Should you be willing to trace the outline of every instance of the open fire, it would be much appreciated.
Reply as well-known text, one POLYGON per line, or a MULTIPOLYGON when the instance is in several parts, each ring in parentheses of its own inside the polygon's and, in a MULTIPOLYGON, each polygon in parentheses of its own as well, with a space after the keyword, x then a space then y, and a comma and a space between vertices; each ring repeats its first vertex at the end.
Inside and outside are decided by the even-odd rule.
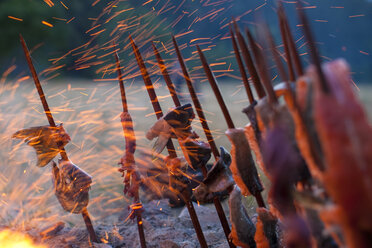
POLYGON ((38 244, 35 244, 30 237, 22 233, 9 230, 2 230, 0 233, 0 247, 5 248, 47 248, 47 246, 38 244))

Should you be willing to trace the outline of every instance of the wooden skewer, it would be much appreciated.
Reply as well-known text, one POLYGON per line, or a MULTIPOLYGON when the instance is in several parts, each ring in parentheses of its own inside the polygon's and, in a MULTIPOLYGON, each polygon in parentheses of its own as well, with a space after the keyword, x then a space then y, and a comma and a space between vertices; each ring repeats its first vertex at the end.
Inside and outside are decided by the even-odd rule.
MULTIPOLYGON (((146 86, 146 89, 150 98, 154 111, 158 120, 159 119, 163 116, 163 113, 157 97, 151 80, 139 51, 138 47, 137 47, 132 38, 130 34, 129 36, 130 40, 136 59, 141 72, 144 82, 146 86)), ((172 140, 170 138, 167 144, 167 148, 169 152, 169 156, 172 158, 178 157, 177 156, 172 140)))
MULTIPOLYGON (((121 67, 118 54, 115 51, 116 67, 117 67, 118 79, 120 88, 122 104, 123 108, 123 112, 128 113, 128 108, 125 91, 124 84, 122 77, 121 67)), ((146 248, 146 243, 144 231, 143 226, 141 210, 134 210, 134 212, 136 219, 140 242, 142 248, 146 248)), ((134 202, 136 203, 140 203, 138 188, 134 194, 134 202)), ((132 177, 132 182, 138 180, 137 176, 138 176, 137 172, 135 171, 134 170, 132 177)), ((123 123, 123 128, 124 136, 127 140, 127 137, 125 131, 124 125, 123 123)), ((126 149, 128 149, 127 146, 126 149)))
POLYGON ((245 63, 248 69, 249 74, 250 74, 259 99, 263 98, 266 94, 264 88, 263 88, 259 77, 256 69, 253 62, 252 57, 249 51, 246 43, 234 19, 233 22, 239 45, 242 52, 245 63))
POLYGON ((261 132, 258 126, 257 115, 255 109, 257 102, 254 98, 245 72, 238 47, 232 27, 230 25, 230 33, 232 41, 234 51, 237 61, 239 68, 241 74, 243 79, 243 83, 246 89, 248 98, 250 102, 249 106, 242 111, 247 114, 249 120, 254 131, 255 136, 258 143, 259 145, 261 141, 261 132))
POLYGON ((278 100, 275 93, 270 81, 268 74, 268 71, 265 58, 264 57, 261 50, 257 45, 256 42, 250 32, 247 28, 246 31, 251 48, 252 49, 257 63, 260 76, 262 80, 264 86, 268 95, 268 99, 270 104, 277 104, 278 100))
MULTIPOLYGON (((138 48, 134 42, 131 36, 129 35, 130 40, 134 53, 144 81, 153 106, 155 112, 158 119, 160 119, 163 115, 163 113, 154 90, 153 85, 144 63, 141 55, 138 48)), ((192 221, 195 230, 199 241, 199 243, 202 248, 206 248, 208 247, 198 219, 194 208, 187 190, 184 190, 181 194, 184 199, 192 221)), ((177 156, 173 143, 170 138, 167 144, 168 153, 171 158, 176 158, 177 156)))
POLYGON ((158 65, 161 72, 165 81, 172 98, 173 101, 176 107, 182 106, 181 105, 181 104, 178 96, 173 83, 172 82, 167 70, 167 68, 165 64, 163 59, 162 59, 160 54, 155 45, 153 42, 151 42, 154 53, 157 59, 158 65))
POLYGON ((279 18, 282 22, 284 25, 284 31, 285 29, 288 44, 290 53, 290 56, 293 56, 294 67, 296 71, 298 77, 303 75, 304 74, 303 69, 301 62, 300 56, 298 53, 294 39, 292 35, 286 15, 284 9, 281 4, 279 7, 278 12, 279 18))
POLYGON ((222 95, 214 77, 214 76, 207 63, 206 59, 199 46, 196 46, 201 60, 203 65, 204 70, 210 83, 215 95, 223 113, 225 119, 227 123, 228 128, 232 128, 231 129, 235 128, 235 126, 232 120, 231 116, 223 99, 222 95))
POLYGON ((321 61, 316 48, 314 41, 313 36, 311 32, 309 24, 304 12, 302 4, 298 0, 297 2, 297 10, 299 18, 302 23, 304 34, 307 40, 308 50, 309 48, 311 58, 314 65, 318 74, 319 79, 320 87, 323 92, 328 94, 331 92, 328 84, 322 70, 321 65, 321 61))
POLYGON ((324 171, 324 166, 323 162, 320 157, 318 152, 316 150, 316 145, 312 137, 311 137, 309 129, 306 123, 304 115, 298 104, 293 91, 288 80, 288 78, 284 70, 284 67, 281 62, 276 51, 275 50, 275 43, 271 34, 267 28, 265 29, 267 40, 269 40, 270 46, 274 59, 275 62, 278 68, 281 79, 285 82, 287 90, 288 90, 289 94, 290 101, 292 102, 294 110, 295 110, 303 126, 304 130, 304 134, 306 138, 306 140, 309 144, 311 156, 312 156, 316 164, 321 171, 324 171))
POLYGON ((248 77, 247 77, 242 60, 240 54, 236 40, 231 26, 229 26, 229 30, 232 41, 234 51, 235 55, 238 65, 240 73, 241 74, 243 83, 245 87, 246 91, 250 104, 253 104, 255 101, 253 94, 249 85, 248 77))
MULTIPOLYGON (((282 63, 278 55, 278 52, 275 45, 275 42, 272 36, 270 31, 268 29, 267 25, 265 25, 264 30, 263 30, 267 39, 269 43, 271 52, 274 58, 275 63, 277 67, 279 76, 286 84, 286 86, 290 92, 294 93, 293 92, 290 87, 289 80, 293 81, 295 81, 290 78, 288 80, 288 77, 283 64, 282 63)), ((285 50, 285 56, 288 57, 289 57, 288 52, 290 50, 286 49, 285 50)))
POLYGON ((293 57, 295 67, 297 75, 300 76, 304 75, 304 72, 300 57, 296 47, 296 44, 293 37, 288 23, 285 17, 284 22, 285 20, 285 26, 288 39, 289 43, 289 46, 291 54, 293 57))
POLYGON ((198 115, 200 121, 206 136, 208 142, 211 148, 212 152, 215 157, 215 158, 220 156, 219 152, 218 150, 206 119, 201 105, 194 88, 192 84, 192 82, 180 51, 176 40, 174 36, 172 38, 173 42, 179 62, 183 72, 184 78, 188 87, 189 92, 198 115))
MULTIPOLYGON (((232 120, 228 110, 225 104, 219 88, 212 72, 209 66, 203 53, 199 47, 200 46, 196 46, 205 72, 207 76, 209 82, 212 88, 221 108, 228 126, 228 128, 232 128, 231 129, 235 128, 235 126, 232 120)), ((254 196, 259 207, 266 207, 262 196, 261 193, 259 193, 255 195, 254 196)))
MULTIPOLYGON (((36 87, 46 115, 50 126, 52 127, 56 127, 52 114, 50 110, 37 74, 35 69, 33 65, 29 50, 28 49, 25 41, 22 36, 23 35, 20 35, 20 39, 26 59, 33 78, 36 87)), ((96 242, 96 243, 100 242, 98 240, 91 221, 88 211, 85 207, 82 212, 82 214, 84 221, 92 242, 96 242)), ((59 148, 60 152, 60 154, 63 160, 67 161, 69 160, 66 152, 64 148, 62 147, 63 148, 59 148)))
POLYGON ((286 27, 282 17, 281 14, 283 11, 283 7, 281 1, 279 1, 278 17, 279 21, 280 31, 283 42, 284 49, 286 57, 288 67, 289 71, 289 80, 292 82, 296 81, 295 80, 295 76, 292 59, 290 52, 289 46, 288 35, 287 37, 286 27))
MULTIPOLYGON (((289 93, 290 100, 293 104, 294 110, 296 111, 303 126, 305 135, 310 148, 310 152, 319 170, 324 171, 325 166, 317 151, 316 150, 316 145, 312 137, 311 137, 309 129, 306 123, 304 115, 302 111, 298 105, 294 92, 290 86, 287 76, 283 70, 284 69, 279 69, 281 75, 280 76, 282 79, 286 84, 286 88, 288 89, 289 93)), ((275 46, 273 38, 270 32, 266 31, 267 35, 267 38, 270 42, 271 49, 276 63, 278 68, 283 68, 283 66, 280 61, 275 51, 275 46)), ((284 12, 281 14, 284 15, 284 12)))
MULTIPOLYGON (((174 88, 174 86, 170 78, 165 64, 158 50, 153 42, 152 41, 152 46, 156 57, 158 62, 158 65, 163 75, 163 77, 166 82, 168 88, 173 100, 176 107, 177 107, 181 106, 177 93, 174 88)), ((214 197, 214 204, 220 220, 222 226, 226 237, 230 247, 235 247, 235 246, 231 241, 229 237, 230 232, 231 232, 227 219, 220 201, 218 197, 214 197)), ((203 175, 205 179, 207 175, 207 170, 205 166, 203 166, 202 169, 203 175)), ((217 160, 219 156, 215 156, 216 161, 217 160)))
MULTIPOLYGON (((123 112, 128 113, 128 107, 127 103, 126 96, 123 79, 122 78, 122 74, 121 67, 118 54, 115 52, 116 67, 118 76, 119 85, 121 94, 121 98, 122 102, 123 112)), ((116 48, 116 45, 115 46, 116 48)))

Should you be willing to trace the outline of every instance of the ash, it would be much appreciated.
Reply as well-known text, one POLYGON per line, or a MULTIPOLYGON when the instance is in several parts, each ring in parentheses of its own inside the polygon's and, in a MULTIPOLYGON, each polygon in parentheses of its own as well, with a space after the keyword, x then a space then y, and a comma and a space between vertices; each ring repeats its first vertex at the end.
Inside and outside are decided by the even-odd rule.
MULTIPOLYGON (((135 248, 140 246, 136 222, 131 220, 125 221, 130 211, 124 211, 115 223, 103 223, 97 222, 93 223, 95 227, 96 234, 102 243, 91 243, 85 227, 77 228, 66 227, 68 225, 62 222, 52 224, 47 228, 43 230, 37 230, 33 229, 27 232, 37 242, 42 243, 52 248, 62 247, 71 248, 79 248, 92 247, 103 248, 116 247, 114 248, 128 247, 135 248)), ((169 208, 167 200, 154 200, 144 204, 144 211, 142 215, 147 247, 152 248, 158 247, 161 248, 191 248, 200 247, 198 241, 196 234, 186 207, 177 209, 169 208)), ((228 246, 225 236, 216 212, 212 207, 206 206, 199 206, 194 203, 194 207, 196 211, 207 242, 209 247, 214 248, 223 248, 228 246)), ((229 212, 226 212, 227 217, 229 212)))

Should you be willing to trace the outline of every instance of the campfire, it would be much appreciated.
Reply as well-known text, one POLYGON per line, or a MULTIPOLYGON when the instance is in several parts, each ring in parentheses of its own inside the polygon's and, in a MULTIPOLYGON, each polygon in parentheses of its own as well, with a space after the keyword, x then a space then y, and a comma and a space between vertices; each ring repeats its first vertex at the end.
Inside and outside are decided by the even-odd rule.
POLYGON ((42 245, 35 244, 30 237, 24 234, 8 230, 4 230, 0 232, 0 241, 1 247, 14 248, 46 248, 46 246, 42 245))
MULTIPOLYGON (((60 92, 52 94, 40 80, 24 38, 20 35, 23 50, 40 102, 30 97, 39 118, 42 113, 44 125, 27 125, 32 114, 27 115, 16 125, 19 130, 12 129, 12 145, 11 158, 15 161, 25 160, 22 154, 27 144, 36 156, 30 169, 17 168, 18 175, 27 178, 29 170, 40 178, 29 190, 19 187, 25 201, 30 194, 30 206, 37 208, 32 216, 27 216, 24 208, 5 208, 13 220, 5 219, 0 234, 0 247, 242 247, 247 248, 264 247, 369 247, 372 243, 371 189, 372 177, 371 167, 372 129, 362 105, 355 95, 349 66, 345 60, 339 59, 323 63, 302 5, 297 1, 297 15, 311 61, 310 66, 304 67, 284 8, 280 1, 276 10, 283 49, 281 53, 269 27, 263 20, 257 21, 257 29, 251 29, 233 18, 229 25, 229 36, 240 75, 246 106, 233 115, 234 107, 228 107, 229 96, 223 89, 208 60, 208 50, 196 45, 194 53, 209 85, 210 99, 206 99, 197 91, 197 83, 190 72, 193 68, 187 66, 177 36, 172 35, 168 47, 155 41, 142 42, 133 34, 129 34, 126 44, 113 39, 104 49, 109 50, 110 64, 106 69, 119 83, 104 93, 95 88, 86 103, 97 106, 96 111, 70 108, 70 102, 59 108, 49 106, 66 97, 60 92), (169 73, 170 63, 164 56, 170 50, 180 70, 179 74, 187 86, 187 97, 180 94, 169 73), (205 106, 212 97, 218 105, 215 113, 223 124, 223 130, 213 131, 205 106), (94 124, 97 130, 87 129, 93 134, 87 139, 77 131, 68 133, 69 125, 76 125, 76 119, 88 116, 88 121, 75 130, 94 124), (149 102, 153 110, 148 116, 157 117, 155 122, 140 123, 137 112, 142 102, 149 102), (116 107, 114 112, 107 108, 102 115, 97 114, 104 104, 94 99, 94 94, 106 94, 116 107), (116 167, 99 163, 92 165, 92 160, 102 161, 92 151, 94 146, 101 146, 104 154, 116 167), (116 127, 115 131, 107 132, 104 141, 93 138, 103 125, 116 127), (143 85, 135 91, 127 79, 142 76, 143 85), (273 86, 269 67, 276 67, 281 83, 273 86), (151 47, 155 62, 147 62, 150 55, 141 53, 144 47, 151 47), (115 185, 105 185, 104 177, 114 174, 116 178, 115 185), (124 46, 132 51, 131 57, 118 57, 124 46), (43 202, 34 192, 43 190, 50 200, 43 202), (16 221, 21 222, 21 234, 10 228, 16 221), (161 75, 166 85, 152 80, 153 74, 161 75), (122 66, 124 60, 132 60, 136 67, 130 68, 122 66), (121 139, 120 149, 109 144, 115 138, 121 139), (164 94, 173 102, 170 108, 164 107, 164 94), (99 221, 96 209, 104 213, 106 218, 99 221), (225 147, 220 144, 224 134, 229 142, 225 147), (58 115, 62 109, 68 109, 72 114, 58 115), (149 96, 137 97, 138 91, 149 96), (62 209, 65 213, 63 220, 59 217, 62 209), (106 203, 98 205, 98 198, 106 203), (116 113, 109 118, 109 111, 116 113), (104 121, 98 122, 93 115, 104 121), (242 128, 238 125, 249 122, 242 128), (160 90, 167 93, 157 95, 160 90), (84 145, 89 147, 85 154, 84 145)), ((0 89, 14 97, 17 88, 7 88, 3 82, 0 89)), ((6 206, 16 195, 3 193, 2 201, 6 206)), ((79 88, 80 97, 85 93, 79 88)), ((74 86, 67 85, 68 92, 74 86)), ((8 179, 0 177, 0 183, 8 179)))

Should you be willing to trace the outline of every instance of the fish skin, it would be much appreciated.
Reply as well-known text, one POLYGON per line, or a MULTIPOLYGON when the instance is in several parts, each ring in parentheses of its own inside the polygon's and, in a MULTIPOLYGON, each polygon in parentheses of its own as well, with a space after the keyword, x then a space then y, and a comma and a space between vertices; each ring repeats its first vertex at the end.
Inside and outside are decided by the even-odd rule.
MULTIPOLYGON (((264 234, 269 248, 278 248, 281 246, 280 245, 277 234, 277 228, 278 220, 276 216, 271 213, 268 209, 262 208, 257 208, 256 211, 257 212, 259 221, 262 223, 263 231, 264 234)), ((259 243, 256 240, 257 244, 259 243)), ((257 224, 258 226, 258 221, 257 224)))
POLYGON ((186 104, 172 109, 167 113, 167 114, 155 122, 155 124, 147 131, 146 136, 147 139, 151 140, 157 137, 153 150, 155 151, 156 155, 161 153, 164 149, 167 143, 170 138, 176 138, 185 139, 189 137, 192 138, 198 138, 197 134, 191 130, 191 123, 195 116, 191 104, 186 104))
MULTIPOLYGON (((324 173, 324 183, 329 194, 336 206, 337 212, 336 217, 343 230, 348 247, 355 248, 360 248, 369 247, 372 242, 372 197, 371 193, 372 185, 372 170, 371 166, 372 162, 372 128, 368 121, 367 116, 361 104, 353 91, 349 68, 344 60, 338 60, 324 64, 323 69, 331 90, 329 94, 325 93, 320 90, 319 84, 315 84, 314 109, 314 117, 316 126, 325 156, 326 164, 326 169, 324 173)), ((309 68, 306 74, 315 82, 319 80, 314 68, 309 68)))
POLYGON ((229 168, 231 161, 231 157, 225 148, 221 147, 220 146, 221 154, 219 158, 208 172, 207 177, 201 182, 199 186, 193 189, 193 194, 198 202, 202 202, 202 203, 211 199, 211 194, 224 191, 232 187, 235 183, 232 177, 231 172, 229 168))
POLYGON ((183 151, 184 151, 185 157, 188 163, 192 168, 196 170, 196 169, 204 167, 207 163, 211 157, 211 149, 209 144, 202 141, 199 141, 193 138, 189 137, 183 139, 179 139, 179 142, 183 151))
POLYGON ((123 191, 124 195, 128 195, 130 197, 134 197, 138 195, 139 186, 141 181, 140 174, 136 171, 134 154, 136 149, 136 139, 133 126, 133 122, 131 116, 128 112, 122 112, 121 117, 121 122, 123 127, 125 140, 125 152, 123 156, 120 160, 118 164, 120 164, 119 172, 121 172, 124 179, 124 189, 123 191))
POLYGON ((68 135, 63 127, 62 123, 54 127, 48 125, 44 126, 39 126, 23 129, 18 131, 12 135, 12 138, 21 139, 28 145, 34 148, 37 156, 37 161, 36 166, 41 167, 45 166, 54 158, 59 154, 61 149, 71 140, 69 135, 68 135))
POLYGON ((286 135, 285 128, 278 126, 267 131, 265 140, 263 141, 262 148, 262 153, 265 166, 272 184, 269 194, 275 208, 283 215, 292 214, 296 212, 296 209, 293 202, 293 195, 294 185, 298 176, 298 171, 296 168, 300 161, 298 154, 294 152, 293 148, 290 144, 289 137, 286 135))
POLYGON ((254 239, 255 234, 256 230, 255 226, 249 217, 245 208, 242 203, 242 194, 240 189, 236 184, 231 192, 229 197, 230 219, 232 226, 230 236, 234 245, 239 246, 245 248, 256 248, 256 243, 254 239))
POLYGON ((300 161, 296 165, 295 169, 299 172, 295 174, 297 175, 296 182, 300 182, 304 185, 308 185, 312 183, 312 178, 308 167, 300 152, 295 136, 295 124, 287 106, 283 104, 280 105, 270 106, 267 98, 262 98, 264 99, 260 99, 257 105, 257 112, 265 127, 265 131, 263 135, 265 139, 270 129, 275 129, 279 126, 288 138, 286 140, 292 147, 291 149, 296 155, 300 161))
POLYGON ((246 114, 250 122, 250 126, 251 126, 254 132, 256 142, 258 143, 256 144, 260 144, 262 138, 261 136, 261 132, 259 128, 257 117, 257 114, 255 110, 255 106, 257 105, 257 101, 255 101, 247 107, 242 110, 242 112, 246 114))
POLYGON ((162 118, 158 120, 157 120, 153 126, 146 132, 146 137, 148 140, 152 140, 157 137, 157 139, 154 144, 153 149, 154 153, 155 151, 155 156, 161 153, 164 149, 169 139, 171 138, 172 134, 172 127, 168 124, 169 123, 162 118))
POLYGON ((78 214, 82 212, 84 208, 86 208, 89 202, 89 194, 90 186, 92 182, 92 177, 84 171, 77 166, 71 162, 60 159, 59 161, 59 168, 53 160, 52 177, 53 185, 55 190, 55 194, 63 209, 66 211, 76 214, 78 214))
POLYGON ((265 171, 265 167, 264 165, 262 156, 259 142, 258 142, 256 137, 255 132, 251 124, 251 122, 244 127, 245 131, 245 135, 247 140, 249 144, 251 149, 255 155, 256 163, 265 174, 266 176, 267 172, 265 171))
POLYGON ((188 103, 181 106, 175 108, 168 112, 163 118, 171 126, 173 131, 178 138, 183 138, 188 137, 194 135, 194 134, 191 127, 191 123, 192 121, 195 117, 192 106, 190 103, 188 103))
POLYGON ((284 237, 285 247, 290 248, 310 248, 314 247, 312 243, 310 230, 309 229, 305 221, 298 215, 295 214, 293 215, 286 216, 286 217, 283 224, 284 224, 284 237))
POLYGON ((232 157, 232 161, 230 167, 234 180, 241 190, 243 195, 256 195, 263 191, 263 187, 251 154, 251 150, 248 142, 245 136, 244 129, 240 128, 234 129, 229 129, 225 132, 230 141, 232 145, 231 152, 232 157))

